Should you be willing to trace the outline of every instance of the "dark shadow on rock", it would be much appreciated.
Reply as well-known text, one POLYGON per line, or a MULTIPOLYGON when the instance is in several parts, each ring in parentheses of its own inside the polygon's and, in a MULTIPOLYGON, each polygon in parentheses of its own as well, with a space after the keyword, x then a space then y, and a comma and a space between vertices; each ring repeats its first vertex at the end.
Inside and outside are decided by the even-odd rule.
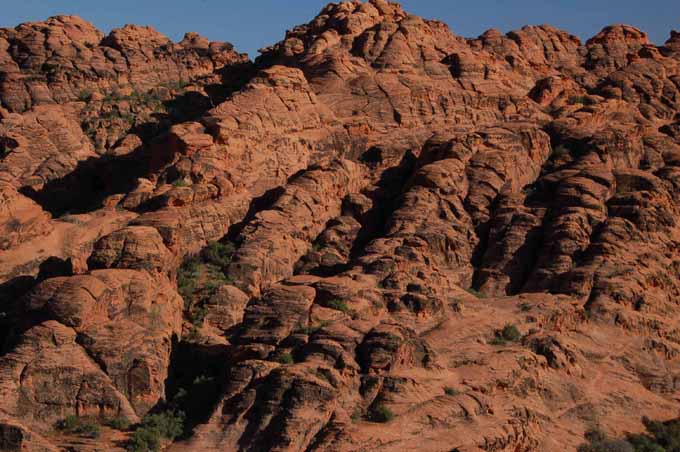
POLYGON ((23 332, 47 319, 39 313, 27 313, 23 306, 23 299, 36 285, 45 280, 50 278, 73 275, 73 267, 70 259, 64 260, 58 257, 52 256, 41 263, 39 267, 39 273, 37 277, 26 275, 18 276, 0 284, 0 357, 12 349, 23 332))
POLYGON ((117 193, 125 193, 131 191, 135 186, 137 179, 147 174, 149 165, 150 156, 147 147, 141 146, 130 154, 122 156, 112 156, 106 155, 99 158, 92 158, 79 162, 75 170, 61 178, 50 181, 41 189, 37 191, 28 186, 20 189, 21 193, 38 203, 42 208, 51 213, 55 218, 67 213, 84 213, 101 207, 103 202, 107 197, 117 193))
POLYGON ((224 67, 218 71, 223 84, 206 87, 207 96, 199 92, 193 91, 184 92, 163 103, 167 112, 152 113, 153 120, 131 127, 126 134, 134 133, 139 136, 144 144, 128 154, 120 156, 106 155, 81 161, 71 173, 49 182, 40 191, 28 186, 21 188, 21 193, 35 201, 54 216, 58 217, 66 213, 85 213, 102 207, 102 202, 111 195, 127 193, 134 189, 138 178, 145 177, 169 163, 173 159, 172 149, 162 146, 163 138, 173 125, 196 119, 243 87, 250 79, 254 73, 252 62, 224 67))
POLYGON ((179 342, 175 340, 171 351, 169 372, 166 382, 166 399, 186 414, 184 437, 190 436, 195 426, 207 422, 216 405, 220 400, 223 393, 224 377, 227 365, 227 347, 222 345, 205 345, 186 342, 179 342))
POLYGON ((46 279, 57 277, 70 276, 74 274, 72 262, 70 258, 65 260, 55 256, 51 256, 40 264, 39 268, 38 281, 42 281, 46 279))
POLYGON ((286 186, 302 175, 308 168, 297 172, 289 177, 284 185, 278 186, 268 190, 261 195, 252 199, 249 205, 249 208, 246 214, 240 222, 232 224, 224 238, 228 241, 234 243, 238 243, 238 238, 243 229, 248 223, 254 219, 258 212, 269 210, 285 192, 286 186))

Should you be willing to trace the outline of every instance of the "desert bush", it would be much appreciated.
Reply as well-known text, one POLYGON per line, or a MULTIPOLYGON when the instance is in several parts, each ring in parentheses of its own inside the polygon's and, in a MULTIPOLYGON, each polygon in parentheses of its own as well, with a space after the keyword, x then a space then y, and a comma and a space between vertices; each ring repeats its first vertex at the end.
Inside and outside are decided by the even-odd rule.
POLYGON ((131 423, 127 418, 118 416, 120 417, 116 417, 108 419, 103 424, 115 430, 123 431, 127 431, 130 427, 131 423))
POLYGON ((585 435, 586 443, 581 444, 578 448, 578 452, 675 452, 680 451, 680 420, 674 420, 666 422, 652 421, 645 417, 642 421, 648 432, 641 434, 635 434, 629 435, 624 439, 614 439, 610 438, 603 432, 597 428, 589 430, 585 435))
POLYGON ((506 324, 502 329, 495 332, 495 336, 490 343, 494 345, 503 345, 509 342, 516 342, 520 340, 522 336, 518 328, 513 324, 506 324))
POLYGON ((604 433, 597 429, 587 431, 585 437, 588 442, 580 445, 577 450, 579 452, 635 452, 635 450, 630 443, 624 440, 613 439, 609 439, 604 433))
POLYGON ((521 339, 521 334, 517 327, 513 324, 506 324, 501 331, 501 335, 504 339, 508 341, 515 342, 521 339))
POLYGON ((340 311, 344 313, 349 313, 350 309, 346 302, 342 300, 338 299, 332 299, 325 304, 329 308, 340 311))
POLYGON ((446 395, 453 396, 458 394, 458 392, 455 388, 449 387, 448 386, 444 388, 444 391, 446 395))
POLYGON ((91 100, 92 94, 93 94, 91 90, 83 90, 78 93, 77 99, 82 102, 88 102, 91 100))
POLYGON ((59 430, 65 433, 77 435, 90 438, 98 438, 100 434, 100 427, 92 418, 79 417, 71 414, 64 419, 57 422, 55 427, 59 430))
POLYGON ((162 439, 166 439, 171 441, 178 437, 183 433, 185 420, 186 417, 182 411, 167 410, 163 412, 152 414, 145 416, 141 423, 137 428, 131 438, 127 448, 131 452, 159 452, 162 439))
POLYGON ((277 359, 277 361, 281 364, 287 365, 288 364, 293 364, 294 360, 293 356, 289 353, 282 353, 277 359))
POLYGON ((635 452, 661 452, 666 451, 671 452, 680 451, 680 420, 674 420, 666 422, 652 421, 645 417, 643 421, 648 433, 644 434, 630 435, 627 440, 633 445, 635 452))
POLYGON ((391 421, 395 416, 393 412, 387 407, 383 405, 379 404, 372 408, 369 414, 369 418, 372 422, 385 423, 391 421))
POLYGON ((130 452, 159 452, 161 444, 161 435, 156 431, 144 428, 138 428, 132 436, 128 444, 127 449, 130 452))
POLYGON ((225 269, 231 262, 235 249, 232 243, 210 242, 201 252, 201 256, 204 262, 218 266, 225 269))

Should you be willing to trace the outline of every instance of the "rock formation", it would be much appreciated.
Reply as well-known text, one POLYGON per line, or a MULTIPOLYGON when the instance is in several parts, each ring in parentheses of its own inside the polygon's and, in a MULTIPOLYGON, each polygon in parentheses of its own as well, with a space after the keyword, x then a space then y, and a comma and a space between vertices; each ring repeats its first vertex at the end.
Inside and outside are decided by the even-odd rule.
POLYGON ((291 30, 253 62, 226 43, 211 42, 192 32, 177 44, 150 28, 129 25, 105 35, 82 19, 64 15, 0 32, 0 451, 123 450, 155 415, 183 412, 183 431, 160 439, 167 451, 528 451, 576 450, 587 430, 596 426, 614 437, 643 431, 642 416, 665 421, 678 416, 680 256, 680 33, 658 47, 634 26, 611 25, 586 42, 550 26, 530 26, 504 34, 493 29, 472 40, 458 36, 441 22, 419 18, 384 0, 353 1, 327 5, 312 21, 291 30), (82 432, 56 429, 54 424, 73 416, 103 425, 97 438, 83 438, 82 432), (140 425, 122 433, 110 428, 112 418, 140 425))

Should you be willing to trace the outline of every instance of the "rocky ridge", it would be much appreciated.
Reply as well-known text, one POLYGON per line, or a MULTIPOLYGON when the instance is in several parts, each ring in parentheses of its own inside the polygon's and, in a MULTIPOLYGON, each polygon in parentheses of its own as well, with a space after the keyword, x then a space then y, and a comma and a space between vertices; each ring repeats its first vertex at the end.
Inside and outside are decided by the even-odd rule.
POLYGON ((214 43, 192 33, 176 44, 148 27, 128 26, 105 35, 80 18, 63 16, 0 31, 0 374, 0 450, 124 450, 126 439, 106 428, 96 441, 54 431, 54 423, 73 415, 103 423, 115 417, 143 423, 149 414, 180 408, 187 415, 183 433, 162 446, 168 451, 354 451, 358 450, 517 451, 575 450, 594 425, 615 436, 642 431, 642 416, 662 420, 677 418, 679 261, 677 224, 680 157, 680 33, 658 47, 635 27, 613 24, 586 42, 550 26, 529 26, 505 34, 493 29, 472 40, 456 36, 441 22, 419 18, 384 0, 329 4, 309 23, 295 28, 252 63, 227 43, 214 43))

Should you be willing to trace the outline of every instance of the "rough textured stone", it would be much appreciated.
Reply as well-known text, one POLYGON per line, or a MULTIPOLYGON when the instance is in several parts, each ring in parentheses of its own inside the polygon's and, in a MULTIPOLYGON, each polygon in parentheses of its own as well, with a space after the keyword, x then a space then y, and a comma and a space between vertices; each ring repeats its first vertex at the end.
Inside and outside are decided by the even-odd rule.
POLYGON ((0 32, 0 441, 23 450, 121 450, 130 434, 105 430, 96 441, 53 432, 53 422, 73 413, 103 420, 118 414, 136 421, 152 408, 187 412, 186 436, 163 445, 168 451, 403 451, 532 451, 575 450, 593 425, 618 437, 643 430, 642 416, 665 421, 676 416, 680 350, 678 346, 680 139, 680 34, 673 32, 664 46, 653 45, 642 31, 627 25, 610 25, 586 42, 548 25, 530 26, 504 34, 492 29, 471 40, 454 35, 441 21, 422 19, 385 0, 330 3, 311 22, 294 28, 252 63, 229 46, 189 33, 177 44, 148 27, 129 25, 105 35, 80 18, 62 16, 0 32))

